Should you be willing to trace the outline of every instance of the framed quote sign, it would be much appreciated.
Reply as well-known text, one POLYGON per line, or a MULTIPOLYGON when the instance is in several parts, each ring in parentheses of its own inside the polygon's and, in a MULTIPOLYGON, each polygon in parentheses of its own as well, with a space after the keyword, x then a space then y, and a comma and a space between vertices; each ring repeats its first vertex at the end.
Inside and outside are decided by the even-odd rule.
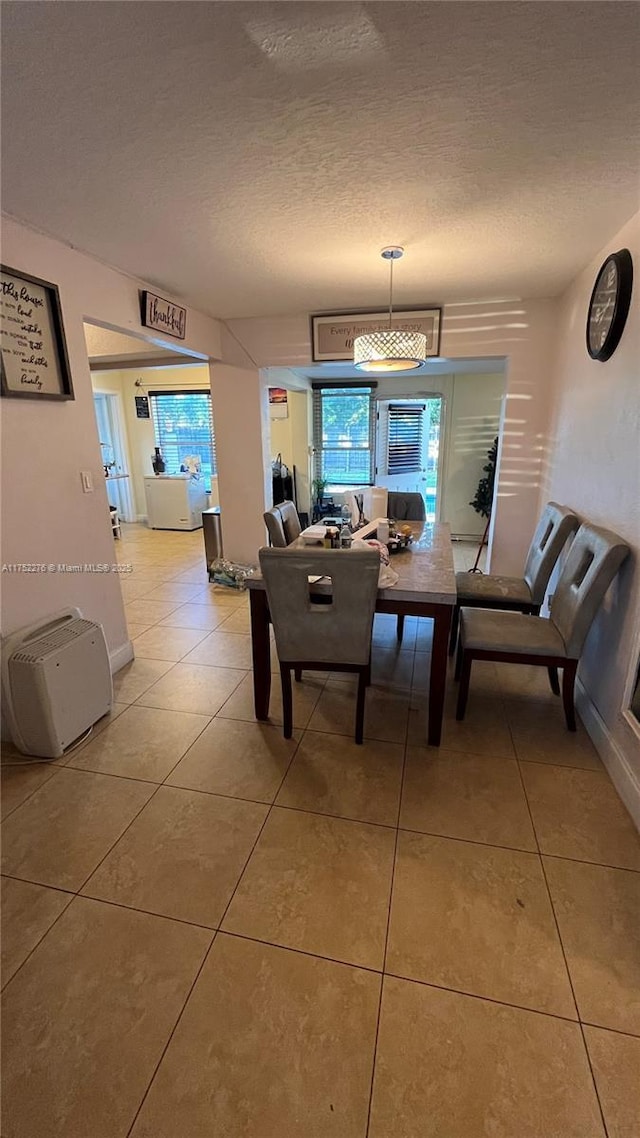
POLYGON ((158 295, 146 290, 142 290, 140 295, 141 309, 141 323, 145 326, 170 335, 184 341, 186 332, 187 309, 165 299, 158 295))
POLYGON ((74 399, 58 289, 54 284, 2 265, 0 269, 0 376, 1 394, 5 397, 69 400, 74 399))
MULTIPOLYGON (((314 362, 353 361, 353 343, 355 338, 366 333, 383 330, 389 327, 388 311, 373 313, 324 315, 312 316, 312 358, 314 362)), ((427 343, 427 357, 435 357, 439 355, 441 312, 440 307, 408 311, 393 311, 391 325, 393 329, 424 333, 427 343)))

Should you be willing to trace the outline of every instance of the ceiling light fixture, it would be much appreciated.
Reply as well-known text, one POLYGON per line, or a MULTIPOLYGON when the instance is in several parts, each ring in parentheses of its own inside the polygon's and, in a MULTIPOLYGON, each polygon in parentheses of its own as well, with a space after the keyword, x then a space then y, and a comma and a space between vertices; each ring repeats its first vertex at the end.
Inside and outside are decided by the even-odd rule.
POLYGON ((420 367, 426 361, 427 351, 426 336, 422 333, 392 328, 392 317, 393 263, 404 255, 403 247, 393 246, 382 249, 381 254, 383 259, 389 261, 390 272, 389 293, 389 319, 388 328, 370 332, 357 337, 354 341, 354 366, 363 371, 369 372, 406 371, 420 367))

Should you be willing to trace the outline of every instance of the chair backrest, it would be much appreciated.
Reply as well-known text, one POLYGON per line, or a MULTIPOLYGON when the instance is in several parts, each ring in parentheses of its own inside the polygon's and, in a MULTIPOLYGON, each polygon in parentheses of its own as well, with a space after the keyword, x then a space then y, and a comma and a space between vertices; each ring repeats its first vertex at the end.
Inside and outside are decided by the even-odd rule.
POLYGON ((426 517, 425 501, 419 492, 394 492, 390 491, 388 497, 388 515, 396 521, 424 521, 426 517))
POLYGON ((600 604, 609 586, 629 552, 629 547, 620 537, 610 531, 583 523, 575 536, 556 586, 551 606, 551 619, 563 638, 568 657, 575 659, 579 657, 588 632, 600 604))
POLYGON ((277 548, 285 548, 288 544, 286 538, 282 521, 281 515, 277 507, 273 507, 265 512, 263 516, 269 535, 270 540, 273 546, 277 548))
POLYGON ((292 501, 285 501, 278 504, 277 508, 280 513, 287 546, 297 539, 301 532, 301 527, 296 507, 292 501))
POLYGON ((279 659, 283 661, 363 665, 369 662, 373 619, 376 601, 380 563, 378 551, 372 548, 340 550, 330 550, 311 548, 305 550, 264 548, 259 551, 260 565, 265 584, 279 659), (331 579, 331 604, 311 603, 309 577, 322 576, 331 579))
POLYGON ((543 603, 551 574, 561 552, 569 536, 577 531, 580 524, 578 517, 566 508, 553 502, 548 502, 542 513, 532 540, 525 564, 524 579, 529 587, 534 605, 539 605, 543 603))

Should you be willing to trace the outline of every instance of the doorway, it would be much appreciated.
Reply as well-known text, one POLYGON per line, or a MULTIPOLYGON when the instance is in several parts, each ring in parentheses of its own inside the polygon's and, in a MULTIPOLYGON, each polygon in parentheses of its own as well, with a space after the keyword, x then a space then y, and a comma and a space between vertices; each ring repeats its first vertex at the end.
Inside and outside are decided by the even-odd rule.
POLYGON ((404 399, 382 400, 377 402, 376 484, 400 492, 419 492, 424 498, 427 522, 438 521, 440 506, 441 428, 443 417, 443 399, 441 395, 430 395, 419 399, 404 399))
POLYGON ((135 521, 129 475, 127 451, 120 413, 119 398, 116 393, 106 393, 94 392, 93 398, 101 453, 101 458, 105 473, 109 504, 117 509, 119 519, 129 522, 135 521))

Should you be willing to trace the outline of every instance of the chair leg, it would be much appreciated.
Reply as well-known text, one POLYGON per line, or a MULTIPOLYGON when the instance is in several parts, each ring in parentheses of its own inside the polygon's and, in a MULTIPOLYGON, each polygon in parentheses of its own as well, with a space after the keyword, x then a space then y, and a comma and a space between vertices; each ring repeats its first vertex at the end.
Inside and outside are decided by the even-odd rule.
POLYGON ((560 694, 560 688, 558 676, 558 670, 556 666, 548 666, 548 672, 551 689, 554 695, 559 696, 560 694))
POLYGON ((462 659, 461 666, 460 683, 456 711, 456 719, 460 721, 464 719, 465 714, 469 688, 472 663, 472 657, 469 651, 462 653, 459 647, 459 655, 462 659))
POLYGON ((294 667, 294 673, 295 681, 299 684, 302 680, 302 669, 299 667, 294 667))
POLYGON ((404 615, 397 615, 397 641, 402 643, 404 628, 404 623, 405 619, 404 615))
POLYGON ((285 739, 290 739, 292 736, 293 725, 292 720, 293 716, 291 675, 289 666, 282 663, 280 667, 281 677, 283 708, 283 718, 284 726, 283 731, 285 739))
POLYGON ((462 641, 458 638, 454 676, 455 681, 459 681, 461 676, 463 650, 462 641))
POLYGON ((455 651, 458 638, 459 614, 460 609, 458 605, 453 606, 450 634, 449 647, 449 655, 452 657, 455 651))
POLYGON ((358 682, 356 713, 356 723, 355 740, 356 744, 362 744, 363 740, 365 705, 365 701, 367 682, 367 666, 359 670, 358 682))
POLYGON ((563 670, 562 695, 567 729, 572 732, 576 732, 576 724, 574 702, 574 687, 578 661, 571 660, 564 663, 563 670))

